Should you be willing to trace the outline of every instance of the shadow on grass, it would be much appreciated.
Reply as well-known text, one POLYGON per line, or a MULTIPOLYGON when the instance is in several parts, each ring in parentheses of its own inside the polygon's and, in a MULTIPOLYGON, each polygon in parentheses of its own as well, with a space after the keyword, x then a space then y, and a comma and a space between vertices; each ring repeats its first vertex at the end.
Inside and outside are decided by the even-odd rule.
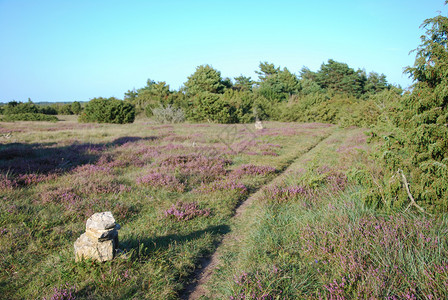
MULTIPOLYGON (((120 248, 127 252, 134 250, 134 254, 135 259, 141 259, 151 255, 157 251, 162 250, 168 248, 170 244, 174 243, 179 244, 194 240, 199 239, 205 234, 210 234, 214 236, 222 236, 230 231, 230 227, 227 225, 217 225, 215 226, 210 226, 202 230, 195 231, 185 235, 173 234, 158 237, 138 239, 134 238, 125 239, 120 241, 120 248)), ((209 253, 202 253, 202 255, 206 255, 209 253)), ((216 246, 220 243, 218 241, 215 246, 216 246)))
POLYGON ((66 146, 56 146, 56 143, 34 143, 30 144, 20 143, 0 144, 0 173, 11 174, 42 174, 61 173, 69 171, 78 166, 90 163, 95 163, 101 156, 103 151, 114 147, 121 146, 127 143, 133 143, 141 141, 155 141, 158 137, 151 136, 149 137, 120 137, 111 142, 105 143, 76 143, 66 146))

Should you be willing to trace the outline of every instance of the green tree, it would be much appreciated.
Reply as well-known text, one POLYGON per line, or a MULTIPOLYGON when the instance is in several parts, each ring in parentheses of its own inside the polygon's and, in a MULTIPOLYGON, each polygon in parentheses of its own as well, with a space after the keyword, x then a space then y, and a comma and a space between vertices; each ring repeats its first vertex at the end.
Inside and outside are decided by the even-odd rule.
POLYGON ((263 82, 267 80, 268 78, 278 74, 280 72, 280 68, 279 67, 275 67, 275 65, 271 63, 269 63, 265 61, 266 62, 260 62, 259 68, 260 70, 259 71, 255 71, 255 73, 259 74, 259 78, 261 82, 263 82))
POLYGON ((246 77, 242 75, 234 78, 235 80, 234 88, 241 91, 252 91, 252 88, 255 82, 251 80, 251 77, 246 77))
POLYGON ((202 65, 197 67, 195 72, 189 76, 187 81, 185 84, 187 95, 192 96, 205 92, 213 93, 218 94, 222 94, 226 87, 222 78, 220 72, 213 68, 209 65, 202 65))
POLYGON ((260 71, 255 71, 259 76, 260 81, 259 86, 257 92, 263 96, 268 99, 275 100, 280 100, 287 99, 290 95, 298 93, 300 89, 300 84, 297 77, 293 74, 286 68, 282 70, 274 65, 266 62, 264 62, 259 64, 260 71))
POLYGON ((136 96, 137 98, 138 92, 134 89, 126 91, 124 95, 124 100, 129 102, 133 104, 135 104, 136 96))
POLYGON ((87 103, 83 111, 79 117, 79 121, 87 123, 91 122, 106 123, 113 123, 117 124, 132 123, 135 118, 135 107, 131 104, 127 102, 117 99, 113 97, 109 98, 105 98, 99 97, 91 100, 87 103))
MULTIPOLYGON (((402 178, 396 174, 400 169, 406 177, 410 184, 410 192, 417 204, 432 212, 448 212, 448 107, 448 17, 439 15, 424 21, 421 27, 425 29, 425 33, 421 38, 421 43, 416 50, 416 58, 413 66, 406 68, 406 72, 415 82, 411 93, 402 97, 387 113, 383 119, 388 121, 386 129, 375 133, 379 136, 383 135, 385 139, 380 154, 380 161, 384 163, 386 180, 385 189, 389 198, 385 200, 391 206, 407 205, 410 201, 408 193, 398 180, 392 181, 392 178, 402 178)), ((380 196, 372 194, 371 199, 379 198, 380 196)))
POLYGON ((319 71, 317 72, 314 80, 324 89, 330 89, 337 92, 342 93, 346 93, 351 94, 356 96, 360 96, 363 92, 363 86, 365 79, 364 80, 361 71, 356 71, 348 66, 347 64, 334 61, 335 60, 330 59, 327 63, 323 63, 319 71))
POLYGON ((76 101, 74 101, 71 105, 71 110, 74 114, 79 115, 81 113, 82 109, 80 102, 76 101))
POLYGON ((375 72, 371 72, 367 77, 366 83, 365 84, 364 91, 369 94, 375 94, 380 92, 386 89, 390 89, 391 85, 387 82, 386 77, 384 74, 379 75, 379 74, 375 72))
POLYGON ((222 95, 208 92, 203 92, 194 96, 191 101, 189 107, 187 111, 187 118, 192 121, 198 122, 202 122, 227 123, 232 123, 237 122, 235 115, 235 108, 222 98, 222 95))
POLYGON ((148 78, 146 86, 137 90, 129 91, 125 94, 125 100, 135 105, 139 111, 145 110, 147 113, 151 114, 152 108, 158 107, 160 105, 164 105, 170 94, 170 90, 169 86, 164 81, 156 82, 148 78))
POLYGON ((39 108, 29 99, 27 103, 18 102, 14 101, 9 102, 4 108, 4 112, 2 112, 6 115, 16 114, 33 113, 39 113, 39 108))

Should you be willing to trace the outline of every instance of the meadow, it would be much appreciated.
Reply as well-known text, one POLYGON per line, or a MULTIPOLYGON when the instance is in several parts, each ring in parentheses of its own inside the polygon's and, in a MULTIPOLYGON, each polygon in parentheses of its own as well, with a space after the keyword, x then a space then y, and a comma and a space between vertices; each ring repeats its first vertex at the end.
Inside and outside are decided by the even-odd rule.
POLYGON ((330 124, 266 122, 263 130, 255 130, 252 124, 157 124, 145 118, 126 125, 77 123, 75 116, 58 116, 61 122, 0 122, 0 286, 0 293, 4 299, 176 299, 180 298, 253 299, 344 299, 373 298, 402 299, 440 299, 448 296, 447 221, 445 216, 436 217, 411 211, 385 212, 368 207, 359 199, 363 188, 356 179, 357 166, 371 164, 368 158, 371 149, 364 129, 352 127, 343 129, 330 124), (89 260, 74 262, 73 243, 84 231, 87 218, 100 211, 111 211, 121 227, 119 234, 119 251, 114 260, 102 264, 89 260), (217 258, 217 265, 205 282, 199 281, 202 268, 212 255, 217 258))

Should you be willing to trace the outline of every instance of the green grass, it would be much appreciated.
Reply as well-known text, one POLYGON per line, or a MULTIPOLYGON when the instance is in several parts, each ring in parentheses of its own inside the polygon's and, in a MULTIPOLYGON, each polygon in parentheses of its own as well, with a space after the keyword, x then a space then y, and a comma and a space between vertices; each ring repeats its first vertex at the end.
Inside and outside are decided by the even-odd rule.
POLYGON ((99 298, 106 299, 175 299, 190 281, 200 259, 214 252, 223 235, 230 231, 230 221, 237 206, 260 187, 274 178, 278 174, 246 175, 233 180, 246 186, 248 192, 242 193, 237 190, 219 190, 202 193, 196 191, 203 180, 209 186, 215 181, 229 180, 231 172, 246 164, 272 166, 280 173, 298 156, 330 134, 335 129, 324 125, 305 126, 297 124, 269 123, 263 132, 254 132, 243 125, 232 126, 231 133, 222 134, 227 127, 220 125, 187 125, 161 126, 141 120, 129 125, 91 124, 77 124, 73 118, 68 117, 57 124, 25 122, 0 123, 2 132, 11 132, 11 138, 1 140, 0 151, 1 188, 0 193, 0 291, 3 297, 10 299, 24 299, 50 298, 70 291, 79 299, 99 298), (122 254, 112 261, 104 263, 90 261, 74 262, 73 243, 84 230, 86 220, 93 212, 111 210, 122 227, 119 237, 122 254), (210 216, 199 216, 187 221, 165 217, 165 211, 180 201, 187 203, 197 202, 200 208, 211 210, 210 216), (138 184, 138 178, 155 171, 172 175, 185 185, 182 193, 164 187, 138 184), (229 161, 224 165, 224 173, 212 168, 219 162, 211 161, 212 169, 201 170, 201 165, 162 165, 166 159, 184 157, 224 158, 229 161), (290 129, 282 134, 286 125, 290 129))
POLYGON ((244 232, 243 238, 231 242, 220 251, 220 265, 207 285, 208 297, 222 299, 364 299, 368 298, 409 299, 442 299, 447 297, 448 263, 447 259, 448 245, 446 238, 448 231, 446 216, 434 217, 406 212, 383 213, 365 206, 358 197, 361 188, 348 181, 336 190, 332 173, 348 170, 363 157, 361 153, 351 152, 351 163, 347 163, 345 151, 354 151, 353 146, 359 146, 360 130, 343 130, 335 133, 323 143, 298 160, 275 186, 290 186, 297 185, 309 188, 310 194, 291 195, 287 197, 270 197, 266 194, 259 197, 240 219, 232 227, 233 232, 244 232))
POLYGON ((357 299, 361 298, 416 299, 447 299, 448 273, 447 219, 444 215, 433 217, 408 211, 384 212, 366 206, 359 198, 363 190, 351 177, 358 164, 368 164, 369 147, 362 129, 353 128, 343 129, 320 124, 266 123, 266 130, 254 132, 249 125, 183 124, 161 126, 142 119, 129 125, 93 124, 77 124, 75 117, 67 116, 57 123, 28 122, 0 123, 0 134, 11 133, 0 138, 0 293, 4 299, 70 299, 70 294, 77 299, 177 299, 191 280, 202 259, 217 251, 220 263, 205 287, 209 298, 224 299, 357 299), (84 230, 86 220, 92 213, 111 210, 122 227, 119 233, 121 253, 112 261, 101 263, 90 261, 74 262, 73 244, 84 230), (192 205, 194 215, 188 220, 165 215, 167 210, 180 207, 180 203, 192 205), (238 206, 251 195, 253 200, 238 218, 233 217, 238 206), (232 237, 218 246, 226 234, 232 237))

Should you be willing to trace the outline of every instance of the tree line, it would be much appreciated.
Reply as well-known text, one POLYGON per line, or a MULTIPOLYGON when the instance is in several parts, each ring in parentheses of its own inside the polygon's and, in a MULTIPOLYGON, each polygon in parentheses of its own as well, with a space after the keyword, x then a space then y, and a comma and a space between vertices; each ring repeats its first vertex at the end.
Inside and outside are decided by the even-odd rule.
MULTIPOLYGON (((257 71, 258 76, 256 80, 242 75, 231 79, 222 77, 221 72, 208 65, 202 65, 197 67, 194 73, 190 75, 182 88, 178 91, 171 91, 169 86, 163 81, 158 82, 149 79, 144 87, 127 91, 124 96, 124 101, 131 103, 136 107, 137 112, 143 112, 150 118, 154 113, 154 109, 175 108, 184 112, 187 120, 194 122, 238 123, 252 122, 256 119, 267 120, 292 121, 307 121, 311 116, 304 120, 302 115, 291 113, 291 105, 296 110, 303 112, 303 104, 306 103, 310 106, 318 106, 330 99, 344 99, 356 104, 364 102, 373 96, 385 91, 392 91, 397 94, 403 93, 401 89, 388 83, 385 75, 372 72, 368 74, 363 70, 355 70, 346 64, 329 59, 327 63, 323 63, 318 71, 314 72, 305 67, 300 71, 299 75, 294 74, 285 67, 280 67, 268 62, 261 62, 257 71)), ((333 111, 331 116, 316 116, 316 121, 332 122, 337 121, 337 112, 333 111)), ((334 108, 336 110, 337 102, 334 108)))

